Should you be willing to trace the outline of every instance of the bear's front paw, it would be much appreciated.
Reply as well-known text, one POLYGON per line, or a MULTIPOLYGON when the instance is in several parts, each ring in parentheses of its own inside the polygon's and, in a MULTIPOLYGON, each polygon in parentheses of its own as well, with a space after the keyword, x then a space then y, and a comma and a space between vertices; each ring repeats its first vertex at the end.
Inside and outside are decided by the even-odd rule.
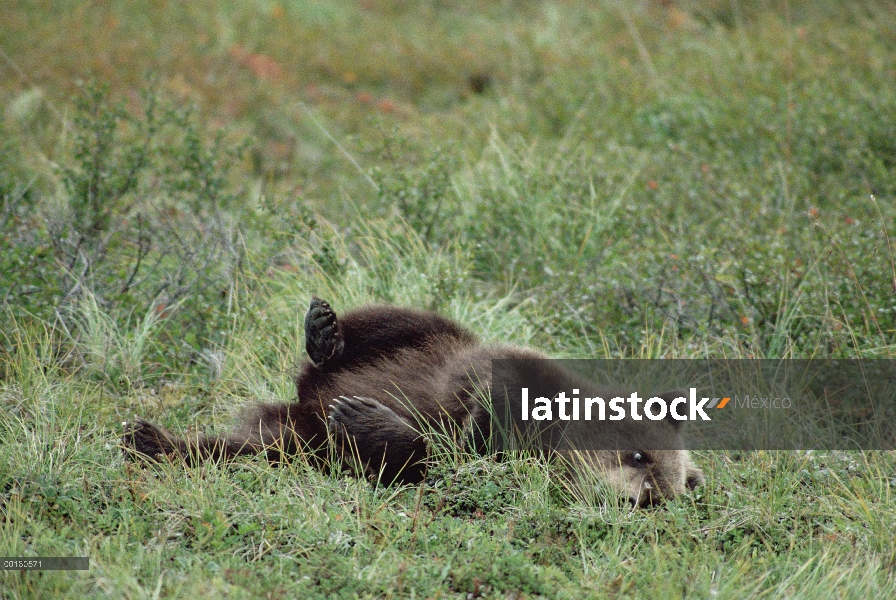
POLYGON ((703 472, 696 468, 689 468, 686 473, 686 486, 689 490, 693 490, 705 483, 705 478, 703 472))
POLYGON ((127 456, 147 460, 159 461, 169 454, 177 450, 176 446, 171 435, 162 429, 143 419, 136 418, 132 421, 122 423, 124 430, 122 437, 122 446, 127 456))

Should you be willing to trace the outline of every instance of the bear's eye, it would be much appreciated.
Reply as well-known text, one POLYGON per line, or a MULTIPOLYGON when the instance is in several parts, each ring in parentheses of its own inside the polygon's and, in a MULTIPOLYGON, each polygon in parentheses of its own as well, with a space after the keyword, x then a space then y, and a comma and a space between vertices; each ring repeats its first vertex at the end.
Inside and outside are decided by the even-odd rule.
POLYGON ((631 458, 634 463, 639 464, 643 464, 647 462, 647 459, 644 453, 639 451, 636 451, 631 454, 631 458))

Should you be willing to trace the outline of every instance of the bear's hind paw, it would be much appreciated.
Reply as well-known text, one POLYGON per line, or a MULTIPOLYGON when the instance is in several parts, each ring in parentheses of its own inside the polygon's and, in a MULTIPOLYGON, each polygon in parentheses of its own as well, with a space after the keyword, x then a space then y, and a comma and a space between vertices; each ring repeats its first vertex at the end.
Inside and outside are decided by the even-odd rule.
POLYGON ((318 298, 313 298, 305 317, 306 352, 311 360, 316 366, 321 367, 341 356, 344 344, 336 315, 328 303, 318 298))

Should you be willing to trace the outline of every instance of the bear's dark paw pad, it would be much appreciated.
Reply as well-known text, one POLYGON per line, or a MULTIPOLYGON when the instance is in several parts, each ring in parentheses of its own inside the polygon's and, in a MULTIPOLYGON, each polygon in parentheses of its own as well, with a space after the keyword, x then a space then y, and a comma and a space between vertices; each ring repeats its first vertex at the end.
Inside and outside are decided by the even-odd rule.
POLYGON ((315 365, 322 366, 329 361, 339 358, 344 347, 344 342, 339 327, 337 316, 328 303, 317 298, 313 298, 305 318, 306 352, 315 365))
POLYGON ((122 447, 128 457, 146 460, 158 461, 176 450, 168 435, 162 430, 151 423, 137 417, 133 421, 121 423, 124 429, 121 441, 122 447))

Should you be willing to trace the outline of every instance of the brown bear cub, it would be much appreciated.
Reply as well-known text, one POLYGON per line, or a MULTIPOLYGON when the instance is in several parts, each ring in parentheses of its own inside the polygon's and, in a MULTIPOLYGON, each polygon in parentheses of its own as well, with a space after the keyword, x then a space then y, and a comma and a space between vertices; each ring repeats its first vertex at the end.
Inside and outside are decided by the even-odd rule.
MULTIPOLYGON (((467 329, 436 313, 386 305, 372 305, 352 311, 338 318, 327 302, 314 298, 305 317, 306 350, 309 357, 296 377, 297 400, 289 404, 260 404, 244 418, 241 427, 225 436, 180 438, 140 418, 125 424, 123 444, 128 455, 144 459, 179 458, 190 463, 263 453, 274 464, 301 452, 322 466, 332 443, 345 464, 356 464, 369 478, 387 483, 416 483, 424 480, 429 452, 426 429, 466 436, 475 451, 483 452, 495 424, 491 411, 482 406, 483 391, 491 380, 493 359, 510 359, 536 365, 553 393, 574 388, 600 389, 574 378, 533 350, 507 345, 483 345, 467 329)), ((598 430, 599 447, 612 449, 575 452, 567 440, 577 437, 574 429, 563 439, 539 436, 540 449, 598 468, 602 479, 636 506, 653 505, 702 483, 702 476, 681 444, 678 421, 666 419, 648 422, 616 421, 576 425, 598 430)))

